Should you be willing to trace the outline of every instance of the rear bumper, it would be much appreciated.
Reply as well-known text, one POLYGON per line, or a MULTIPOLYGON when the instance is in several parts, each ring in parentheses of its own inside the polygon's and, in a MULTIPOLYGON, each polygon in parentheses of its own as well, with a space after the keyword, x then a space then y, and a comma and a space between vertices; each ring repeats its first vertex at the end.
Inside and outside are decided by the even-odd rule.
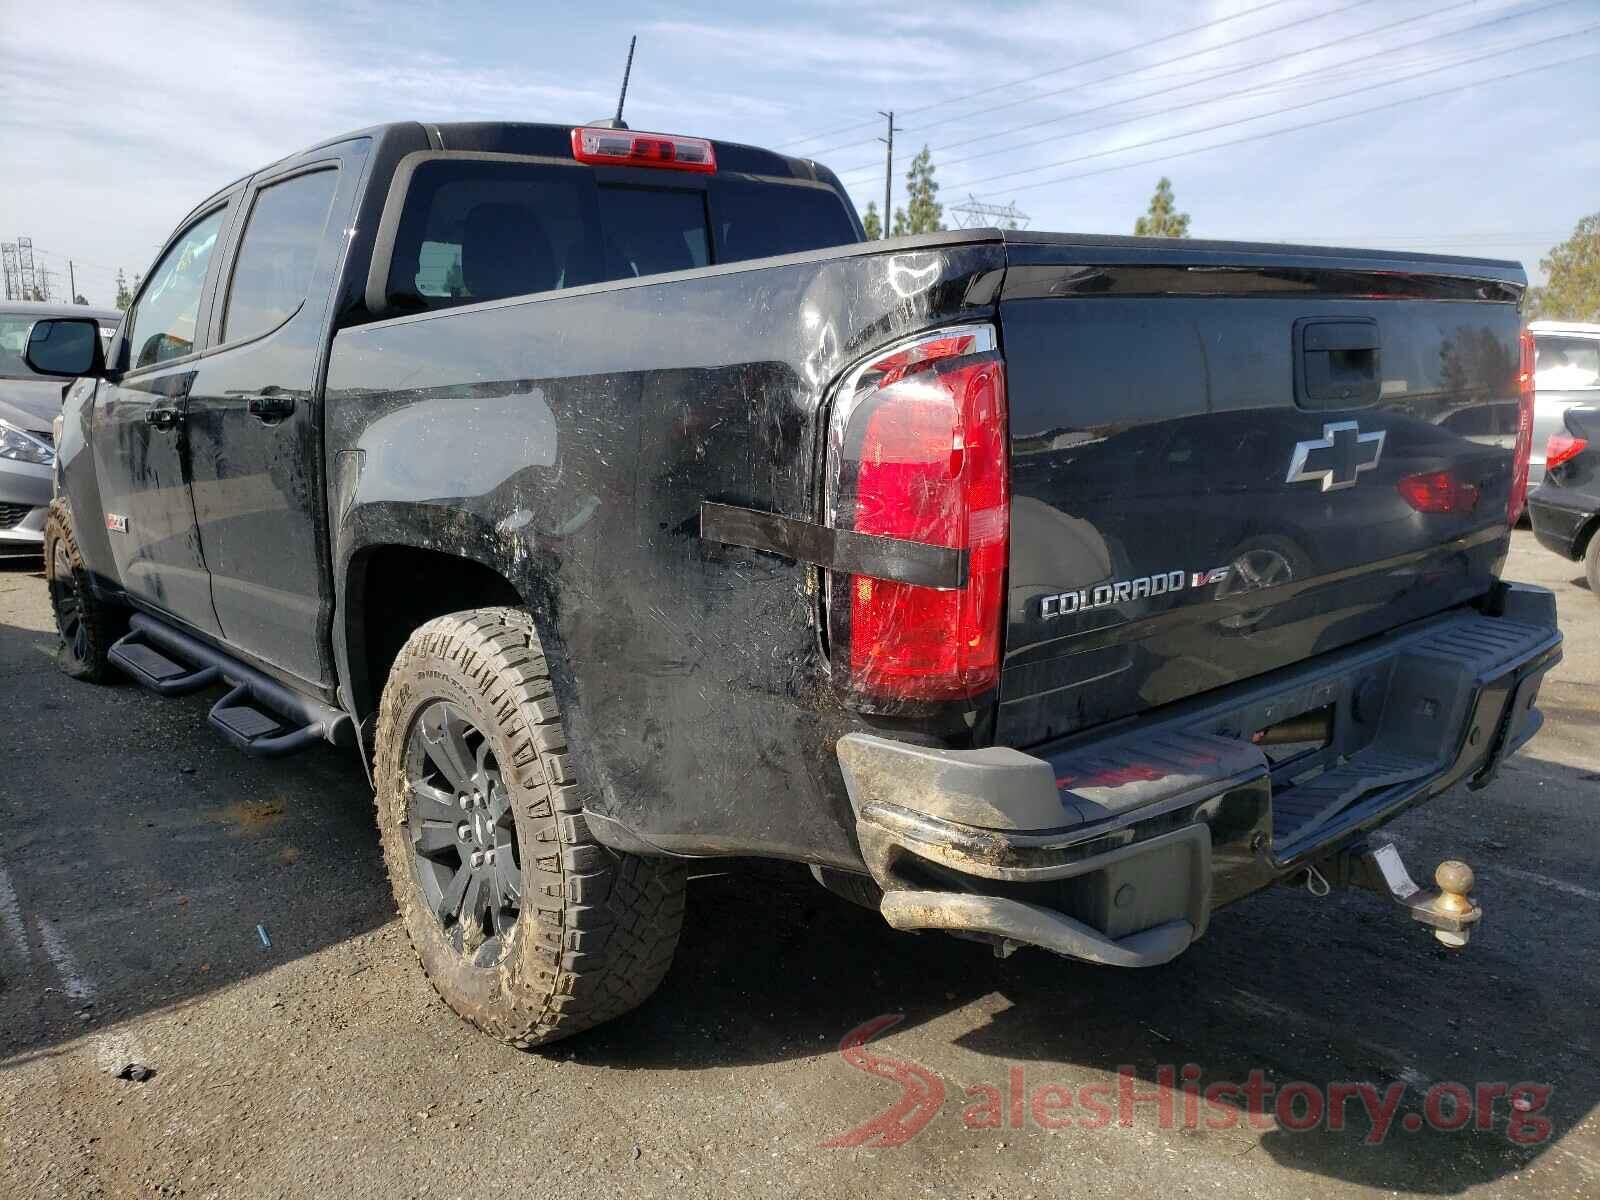
POLYGON ((1542 545, 1569 559, 1576 560, 1582 555, 1581 535, 1600 511, 1593 500, 1565 489, 1542 486, 1528 496, 1528 509, 1535 536, 1542 545))
POLYGON ((1495 615, 1473 610, 1452 612, 1259 680, 1197 699, 1108 736, 1075 739, 1033 750, 938 751, 856 733, 837 745, 865 865, 884 893, 882 912, 896 928, 938 928, 1027 944, 1110 965, 1143 966, 1169 961, 1205 932, 1211 910, 1324 859, 1412 806, 1465 779, 1474 787, 1486 785, 1503 759, 1533 736, 1542 721, 1534 703, 1542 677, 1561 657, 1553 594, 1543 589, 1505 584, 1493 599, 1495 615), (1327 746, 1277 763, 1249 739, 1251 732, 1322 709, 1331 711, 1327 746))

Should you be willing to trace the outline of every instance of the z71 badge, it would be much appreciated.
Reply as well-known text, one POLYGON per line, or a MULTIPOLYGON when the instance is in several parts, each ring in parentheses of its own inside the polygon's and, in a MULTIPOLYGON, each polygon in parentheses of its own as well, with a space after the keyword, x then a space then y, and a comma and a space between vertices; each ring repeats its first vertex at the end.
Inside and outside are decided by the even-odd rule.
POLYGON ((1175 593, 1190 588, 1200 588, 1222 582, 1232 571, 1232 566, 1222 566, 1207 571, 1189 572, 1178 570, 1097 585, 1093 587, 1046 596, 1041 601, 1040 617, 1045 620, 1111 606, 1121 603, 1175 593))

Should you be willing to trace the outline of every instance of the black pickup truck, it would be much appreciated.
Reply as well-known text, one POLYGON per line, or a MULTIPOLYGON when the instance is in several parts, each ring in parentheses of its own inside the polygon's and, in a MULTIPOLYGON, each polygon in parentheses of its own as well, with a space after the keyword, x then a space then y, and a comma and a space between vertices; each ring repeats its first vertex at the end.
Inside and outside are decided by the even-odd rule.
POLYGON ((453 1008, 489 1032, 524 1047, 566 1035, 637 1005, 667 972, 682 920, 686 861, 749 855, 807 863, 823 885, 879 908, 888 922, 1133 967, 1167 962, 1205 932, 1212 910, 1275 881, 1371 886, 1456 945, 1479 915, 1464 864, 1442 866, 1438 891, 1418 887, 1374 828, 1461 780, 1482 784, 1538 727, 1538 683, 1561 651, 1551 594, 1498 579, 1526 485, 1532 393, 1517 264, 1352 250, 971 230, 868 243, 837 178, 818 164, 744 146, 598 125, 394 124, 333 140, 235 182, 194 209, 163 249, 109 350, 88 322, 40 321, 28 343, 33 370, 80 378, 65 399, 46 563, 68 673, 97 681, 116 669, 163 696, 218 688, 209 723, 248 755, 277 756, 328 741, 370 762, 385 853, 400 909, 429 977, 453 1008), (1499 400, 1521 406, 1515 453, 1452 433, 1451 412, 1499 400))

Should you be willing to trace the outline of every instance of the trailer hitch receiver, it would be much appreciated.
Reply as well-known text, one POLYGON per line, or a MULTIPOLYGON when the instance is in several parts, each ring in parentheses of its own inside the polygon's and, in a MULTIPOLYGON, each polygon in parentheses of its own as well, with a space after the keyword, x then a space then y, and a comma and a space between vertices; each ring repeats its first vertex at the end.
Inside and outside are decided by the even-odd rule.
POLYGON ((1413 919, 1432 928, 1435 937, 1444 945, 1459 949, 1468 943, 1473 927, 1481 920, 1482 908, 1469 895, 1474 883, 1474 874, 1470 866, 1458 860, 1446 860, 1435 871, 1436 891, 1426 891, 1414 882, 1392 841, 1379 844, 1363 842, 1342 851, 1333 864, 1335 882, 1373 891, 1408 909, 1413 919))

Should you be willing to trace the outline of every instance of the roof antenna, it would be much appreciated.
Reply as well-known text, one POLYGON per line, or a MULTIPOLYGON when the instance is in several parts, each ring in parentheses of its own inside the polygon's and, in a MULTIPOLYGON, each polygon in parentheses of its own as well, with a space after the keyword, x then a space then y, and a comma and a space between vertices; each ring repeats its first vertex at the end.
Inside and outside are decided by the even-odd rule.
POLYGON ((637 38, 634 34, 630 39, 630 43, 615 118, 609 123, 611 128, 624 129, 629 128, 623 119, 623 110, 637 38))

